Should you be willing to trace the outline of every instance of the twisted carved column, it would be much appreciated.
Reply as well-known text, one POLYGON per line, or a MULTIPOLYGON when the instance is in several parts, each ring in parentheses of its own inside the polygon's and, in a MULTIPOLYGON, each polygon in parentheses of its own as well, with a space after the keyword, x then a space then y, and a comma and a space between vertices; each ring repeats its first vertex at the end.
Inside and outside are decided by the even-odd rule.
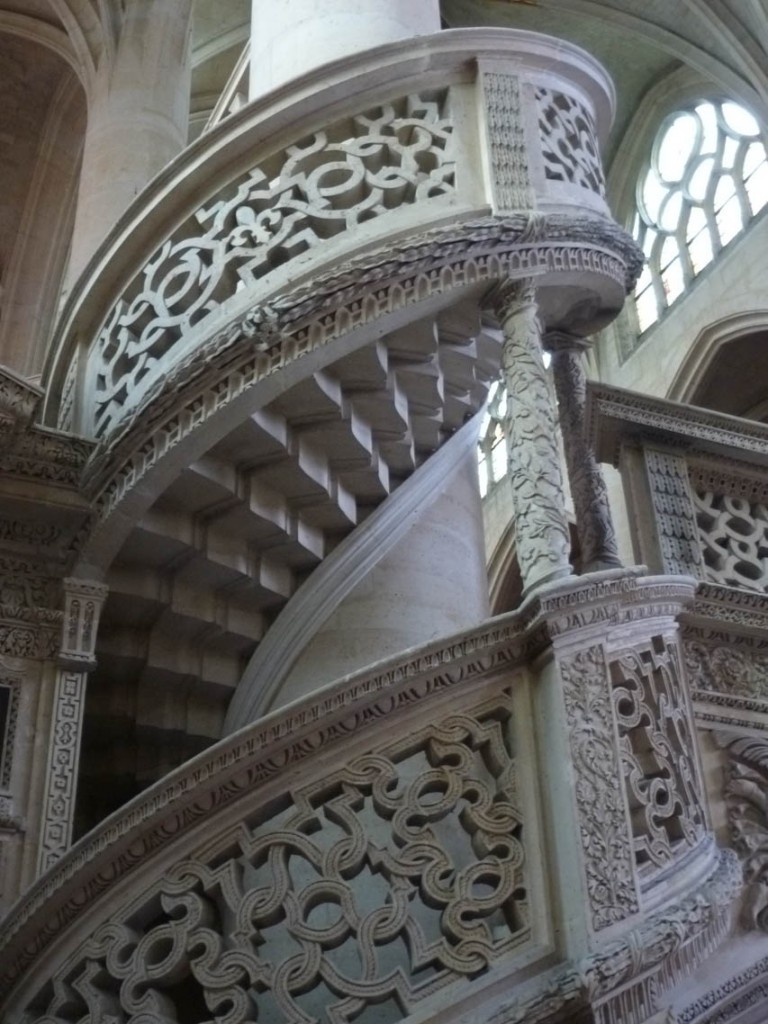
POLYGON ((586 376, 583 365, 583 353, 588 344, 583 339, 560 332, 549 332, 544 339, 545 346, 552 354, 553 374, 559 409, 566 461, 577 520, 577 526, 582 552, 583 571, 588 572, 621 566, 604 477, 591 447, 586 440, 585 423, 586 376))
POLYGON ((527 280, 502 282, 491 293, 489 298, 505 336, 502 354, 502 365, 510 398, 507 417, 510 477, 517 538, 517 553, 526 595, 545 582, 572 574, 569 562, 570 541, 556 432, 556 412, 542 356, 541 331, 533 281, 527 280))

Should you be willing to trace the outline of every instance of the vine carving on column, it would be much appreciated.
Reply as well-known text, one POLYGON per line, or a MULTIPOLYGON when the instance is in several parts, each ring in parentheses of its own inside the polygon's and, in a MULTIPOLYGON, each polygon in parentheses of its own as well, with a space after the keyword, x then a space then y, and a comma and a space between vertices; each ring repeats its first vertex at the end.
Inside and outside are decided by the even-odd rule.
POLYGON ((681 664, 676 644, 656 635, 647 645, 624 651, 611 659, 612 692, 628 801, 631 814, 636 864, 641 871, 651 871, 667 864, 681 851, 694 847, 706 832, 701 783, 695 754, 696 744, 689 710, 681 679, 681 664))
POLYGON ((156 885, 94 932, 47 989, 29 1004, 27 1019, 69 1024, 102 1018, 120 1024, 141 1020, 175 1021, 183 1007, 188 1019, 234 1021, 279 1020, 301 1022, 366 1020, 372 1011, 377 1021, 399 1020, 425 998, 462 977, 474 977, 529 939, 523 819, 517 801, 509 696, 503 693, 470 712, 452 715, 289 792, 241 823, 236 839, 203 860, 190 859, 176 865, 156 885))
POLYGON ((576 782, 576 799, 593 928, 599 930, 625 918, 639 909, 634 880, 633 859, 628 820, 623 797, 607 667, 602 646, 595 645, 561 660, 560 669, 573 766, 576 782))
POLYGON ((569 572, 570 536, 564 510, 564 495, 559 450, 556 438, 554 404, 550 385, 542 360, 541 337, 533 284, 529 282, 509 281, 498 287, 492 299, 505 334, 502 363, 509 394, 507 425, 510 477, 516 525, 518 558, 525 586, 569 572))

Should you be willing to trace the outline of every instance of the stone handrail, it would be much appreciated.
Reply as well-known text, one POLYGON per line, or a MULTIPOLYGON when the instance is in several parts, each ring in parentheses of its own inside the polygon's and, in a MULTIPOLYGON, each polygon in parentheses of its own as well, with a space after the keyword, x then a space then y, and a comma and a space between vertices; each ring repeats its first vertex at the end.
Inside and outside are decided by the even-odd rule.
MULTIPOLYGON (((404 237, 423 237, 450 224, 453 230, 491 212, 494 217, 538 211, 538 221, 517 228, 519 238, 546 242, 550 233, 547 216, 562 217, 591 218, 610 237, 598 145, 612 116, 613 90, 602 69, 585 53, 560 41, 517 31, 457 30, 381 48, 322 67, 237 112, 196 141, 136 198, 87 266, 62 312, 46 373, 48 422, 92 436, 107 437, 157 389, 170 368, 257 306, 269 321, 269 304, 337 267, 404 237)), ((564 252, 550 257, 564 273, 585 269, 564 252)), ((591 270, 606 272, 596 250, 607 240, 590 236, 591 270)), ((622 292, 631 272, 611 268, 622 292)), ((525 272, 546 272, 546 263, 525 272)))
MULTIPOLYGON (((340 1014, 393 999, 402 1016, 429 998, 437 1008, 469 995, 460 982, 472 977, 472 1001, 499 996, 498 978, 552 965, 553 921, 563 915, 582 917, 600 984, 581 979, 581 999, 610 991, 663 966, 665 985, 722 935, 735 878, 732 863, 718 858, 704 822, 697 765, 686 754, 691 715, 678 673, 674 618, 689 600, 693 581, 613 572, 561 584, 522 609, 341 680, 229 737, 161 780, 77 843, 11 910, 0 931, 0 1014, 7 1020, 72 1022, 121 1010, 166 1020, 180 1007, 206 1007, 213 1015, 235 1006, 242 1017, 271 1007, 285 1019, 340 1014), (568 849, 568 861, 551 867, 573 880, 554 895, 544 883, 542 850, 568 849), (633 703, 654 744, 637 754, 633 703), (565 755, 572 761, 574 776, 549 769, 565 755), (555 677, 545 669, 549 647, 559 668, 555 677), (615 928, 626 927, 626 956, 615 928), (557 805, 556 821, 541 811, 557 805)), ((570 989, 574 967, 565 966, 563 995, 570 989)))

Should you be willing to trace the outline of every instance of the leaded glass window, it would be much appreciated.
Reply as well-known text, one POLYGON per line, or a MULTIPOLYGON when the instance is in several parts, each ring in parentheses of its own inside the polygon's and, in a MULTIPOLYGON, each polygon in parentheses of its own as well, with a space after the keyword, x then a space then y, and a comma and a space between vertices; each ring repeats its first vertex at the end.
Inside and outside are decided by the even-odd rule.
POLYGON ((768 160, 760 126, 749 112, 732 101, 705 102, 667 117, 656 138, 649 165, 637 184, 637 210, 632 231, 648 260, 636 287, 635 300, 641 333, 651 326, 684 291, 689 284, 768 202, 768 160))
POLYGON ((507 389, 499 379, 491 386, 485 415, 481 424, 478 456, 479 460, 479 478, 481 495, 485 496, 490 488, 505 476, 507 469, 508 454, 504 424, 507 408, 507 389))

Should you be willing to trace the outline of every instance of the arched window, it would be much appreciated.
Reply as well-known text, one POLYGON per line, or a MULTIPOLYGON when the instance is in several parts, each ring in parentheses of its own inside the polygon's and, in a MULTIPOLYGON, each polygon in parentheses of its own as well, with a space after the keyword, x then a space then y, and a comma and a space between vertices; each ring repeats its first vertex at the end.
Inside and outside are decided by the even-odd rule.
POLYGON ((493 485, 504 477, 507 472, 508 454, 504 424, 507 408, 507 390, 502 381, 498 380, 490 387, 487 408, 481 425, 478 445, 479 479, 481 496, 485 496, 493 485))
POLYGON ((719 251, 743 230, 748 222, 768 201, 768 160, 760 126, 750 113, 732 101, 703 101, 690 108, 680 110, 666 118, 656 137, 649 165, 637 183, 637 212, 632 230, 648 261, 634 293, 641 333, 649 328, 687 288, 692 279, 717 257, 719 251))

